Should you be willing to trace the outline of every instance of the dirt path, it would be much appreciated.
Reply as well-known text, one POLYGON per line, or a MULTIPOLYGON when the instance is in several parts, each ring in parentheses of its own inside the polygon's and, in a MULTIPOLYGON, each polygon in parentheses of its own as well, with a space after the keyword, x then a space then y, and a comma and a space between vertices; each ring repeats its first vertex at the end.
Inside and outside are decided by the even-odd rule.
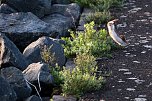
POLYGON ((112 71, 112 75, 108 79, 107 83, 104 88, 104 90, 98 91, 91 94, 87 94, 83 97, 85 101, 98 101, 102 100, 109 101, 152 101, 152 0, 128 0, 128 1, 120 12, 115 14, 120 20, 120 21, 117 26, 119 31, 125 34, 127 40, 129 41, 130 45, 124 49, 113 53, 114 58, 113 59, 109 59, 105 62, 104 62, 106 66, 110 68, 112 71))

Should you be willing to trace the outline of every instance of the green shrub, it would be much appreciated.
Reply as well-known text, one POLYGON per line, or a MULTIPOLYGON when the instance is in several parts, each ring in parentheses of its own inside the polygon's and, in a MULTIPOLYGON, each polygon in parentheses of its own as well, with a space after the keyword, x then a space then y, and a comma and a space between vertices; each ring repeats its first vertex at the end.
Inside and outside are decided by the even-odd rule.
MULTIPOLYGON (((97 70, 97 64, 95 60, 95 57, 88 54, 78 54, 75 60, 76 67, 72 70, 63 68, 63 70, 58 67, 59 66, 54 67, 50 66, 51 73, 54 78, 55 82, 55 84, 59 86, 59 90, 61 86, 61 88, 64 96, 72 95, 78 97, 79 97, 83 94, 87 92, 95 90, 99 90, 102 86, 105 81, 102 76, 99 75, 98 77, 96 76, 97 70)), ((50 60, 48 59, 53 57, 52 56, 48 50, 49 49, 45 49, 42 53, 42 55, 43 59, 47 59, 45 61, 49 63, 47 64, 51 64, 49 62, 50 60)), ((55 88, 54 90, 56 90, 55 88)))
POLYGON ((86 23, 89 23, 93 21, 96 23, 94 24, 100 25, 107 22, 111 19, 112 19, 112 17, 110 13, 111 12, 106 11, 102 12, 96 11, 93 13, 91 13, 84 19, 86 23))
POLYGON ((102 30, 96 31, 94 28, 94 22, 91 22, 91 23, 84 25, 85 29, 85 31, 83 32, 77 32, 76 35, 73 31, 72 33, 71 31, 72 41, 71 38, 61 38, 66 41, 67 44, 65 45, 63 45, 65 54, 67 57, 72 56, 76 54, 80 54, 85 53, 90 54, 96 56, 105 56, 105 55, 107 56, 111 50, 111 45, 114 45, 110 42, 112 42, 110 37, 106 35, 108 34, 106 30, 104 29, 100 29, 102 30))
POLYGON ((56 66, 54 67, 52 67, 52 63, 54 63, 56 61, 54 57, 55 54, 50 52, 50 48, 52 48, 53 44, 52 46, 48 48, 45 46, 43 48, 41 54, 42 59, 46 62, 45 63, 49 64, 50 70, 51 75, 54 77, 55 84, 58 86, 61 86, 59 85, 63 83, 63 81, 62 74, 61 76, 59 72, 61 71, 61 67, 59 67, 56 63, 56 66))
POLYGON ((70 1, 75 2, 84 7, 88 7, 92 8, 96 10, 101 10, 99 11, 107 10, 112 7, 115 6, 120 6, 122 4, 123 0, 72 0, 70 1))
POLYGON ((65 69, 59 73, 63 74, 62 75, 64 79, 64 84, 62 86, 63 95, 67 96, 68 95, 73 95, 77 97, 78 97, 85 93, 89 91, 95 90, 99 90, 102 86, 105 81, 104 81, 103 77, 99 76, 100 77, 96 77, 97 68, 96 65, 95 59, 94 57, 90 55, 85 54, 81 55, 83 54, 79 55, 77 55, 77 57, 75 61, 76 66, 72 71, 65 69))

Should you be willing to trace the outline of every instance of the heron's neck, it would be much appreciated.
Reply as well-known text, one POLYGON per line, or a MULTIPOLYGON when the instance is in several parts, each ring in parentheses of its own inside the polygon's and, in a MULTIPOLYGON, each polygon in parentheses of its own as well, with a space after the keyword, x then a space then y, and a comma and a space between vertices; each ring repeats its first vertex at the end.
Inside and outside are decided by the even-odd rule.
POLYGON ((108 31, 111 32, 115 32, 115 27, 113 26, 108 26, 108 31))

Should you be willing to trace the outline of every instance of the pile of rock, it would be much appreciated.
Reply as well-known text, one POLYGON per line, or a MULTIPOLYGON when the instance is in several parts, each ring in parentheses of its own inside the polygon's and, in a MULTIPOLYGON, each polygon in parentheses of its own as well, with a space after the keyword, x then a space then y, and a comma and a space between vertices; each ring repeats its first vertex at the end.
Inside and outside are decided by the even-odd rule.
POLYGON ((44 51, 44 47, 47 48, 50 53, 54 54, 53 57, 54 61, 50 61, 51 66, 55 66, 56 62, 61 67, 65 65, 66 61, 66 57, 64 56, 64 52, 63 48, 61 44, 64 44, 64 41, 60 40, 59 37, 69 36, 68 29, 75 28, 75 24, 76 24, 79 18, 80 14, 80 7, 74 3, 70 4, 69 0, 1 0, 0 13, 0 97, 1 101, 41 101, 41 97, 38 97, 39 93, 42 97, 50 97, 54 86, 54 79, 50 72, 50 68, 48 64, 44 60, 41 56, 42 52, 44 51))

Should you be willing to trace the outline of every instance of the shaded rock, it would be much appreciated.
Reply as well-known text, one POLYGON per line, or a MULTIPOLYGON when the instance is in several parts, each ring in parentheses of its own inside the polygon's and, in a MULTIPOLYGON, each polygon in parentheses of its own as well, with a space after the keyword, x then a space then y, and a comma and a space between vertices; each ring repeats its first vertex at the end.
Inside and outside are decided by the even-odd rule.
POLYGON ((14 43, 7 38, 4 34, 0 33, 0 68, 8 67, 10 66, 14 66, 21 70, 24 70, 28 65, 28 64, 21 52, 20 52, 14 43))
POLYGON ((39 87, 38 80, 39 82, 41 87, 41 91, 40 93, 46 96, 47 95, 49 95, 50 96, 52 92, 54 80, 53 76, 50 74, 50 71, 48 65, 43 63, 37 62, 39 63, 33 63, 28 66, 28 68, 23 71, 24 74, 26 79, 30 82, 37 86, 38 89, 39 87))
POLYGON ((6 4, 1 4, 0 7, 0 13, 10 14, 11 13, 16 13, 17 11, 13 9, 6 4))
POLYGON ((52 40, 58 43, 65 45, 66 43, 67 42, 61 39, 53 39, 52 37, 52 40))
POLYGON ((20 12, 21 13, 4 14, 0 14, 0 31, 5 33, 7 37, 8 36, 20 49, 24 49, 27 45, 36 40, 40 37, 43 36, 52 36, 50 35, 51 31, 49 29, 49 24, 46 23, 41 20, 33 14, 29 12, 28 13, 24 13, 20 12))
POLYGON ((74 28, 74 22, 72 21, 73 20, 68 17, 66 17, 60 14, 53 14, 48 16, 47 16, 42 19, 43 21, 50 24, 50 30, 53 32, 55 32, 59 33, 60 37, 67 36, 69 36, 70 35, 68 31, 69 29, 74 28))
POLYGON ((52 101, 50 99, 52 98, 48 97, 42 97, 42 101, 52 101))
POLYGON ((51 2, 58 4, 69 4, 70 2, 70 0, 54 0, 51 2))
POLYGON ((51 0, 1 0, 1 2, 7 4, 11 7, 18 11, 19 12, 31 12, 37 16, 39 17, 43 17, 45 14, 49 14, 50 13, 51 5, 51 0))
POLYGON ((6 80, 0 76, 0 100, 3 101, 16 101, 17 98, 15 92, 14 91, 6 80))
POLYGON ((17 95, 17 99, 20 101, 30 96, 30 95, 32 91, 31 87, 29 85, 24 78, 23 74, 21 73, 23 72, 18 69, 14 67, 7 67, 9 68, 5 68, 1 69, 1 76, 5 78, 10 84, 12 88, 13 88, 17 95))
POLYGON ((36 41, 31 43, 30 45, 26 47, 23 53, 23 54, 29 62, 30 63, 34 63, 43 61, 44 63, 44 61, 41 55, 42 55, 42 51, 43 53, 44 51, 48 53, 49 57, 49 60, 47 58, 47 62, 48 60, 50 64, 50 65, 55 66, 56 64, 56 62, 59 66, 63 66, 65 63, 66 59, 64 55, 64 51, 63 47, 57 42, 52 40, 54 39, 47 37, 42 37, 40 38, 36 41))
POLYGON ((38 96, 34 95, 31 96, 24 101, 41 101, 41 100, 38 96))
POLYGON ((60 95, 53 95, 53 101, 77 101, 77 98, 71 96, 67 97, 64 97, 60 95))
POLYGON ((56 4, 52 5, 51 12, 51 14, 57 13, 63 15, 67 17, 69 17, 74 21, 72 22, 76 22, 79 18, 80 14, 80 6, 79 5, 75 3, 72 3, 67 5, 61 4, 56 4))

